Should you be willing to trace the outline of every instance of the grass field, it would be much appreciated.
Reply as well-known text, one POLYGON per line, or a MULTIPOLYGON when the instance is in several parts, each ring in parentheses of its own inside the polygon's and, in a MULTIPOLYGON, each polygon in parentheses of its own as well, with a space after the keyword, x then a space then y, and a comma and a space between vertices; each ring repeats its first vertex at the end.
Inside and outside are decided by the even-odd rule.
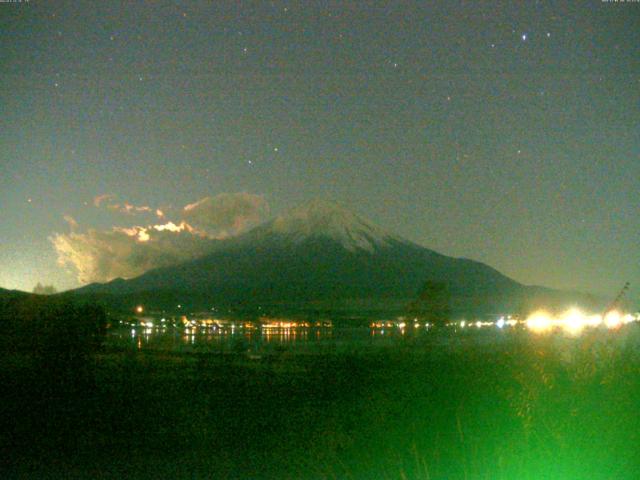
POLYGON ((2 390, 0 437, 3 459, 3 478, 192 478, 391 479, 640 479, 640 327, 632 324, 617 332, 592 331, 579 338, 522 335, 494 349, 467 346, 437 351, 417 342, 379 352, 300 355, 285 350, 255 361, 242 355, 182 354, 104 351, 81 368, 64 368, 16 355, 6 357, 1 369, 2 390))

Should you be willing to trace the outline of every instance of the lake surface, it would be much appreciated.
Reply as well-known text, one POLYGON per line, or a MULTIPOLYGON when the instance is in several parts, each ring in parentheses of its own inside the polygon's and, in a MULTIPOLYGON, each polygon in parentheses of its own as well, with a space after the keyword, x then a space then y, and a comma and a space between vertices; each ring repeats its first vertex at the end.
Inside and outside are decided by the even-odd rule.
POLYGON ((265 327, 258 324, 239 322, 234 326, 181 328, 171 326, 149 327, 139 326, 114 328, 109 331, 107 345, 115 348, 193 353, 231 353, 266 354, 280 353, 313 354, 351 352, 394 348, 399 349, 425 348, 434 349, 453 349, 469 347, 495 347, 534 340, 547 339, 553 342, 569 342, 587 334, 606 340, 629 341, 630 336, 637 343, 639 326, 637 322, 613 330, 602 327, 586 329, 578 333, 559 329, 540 332, 531 329, 523 322, 500 326, 493 323, 472 323, 462 326, 458 323, 438 328, 421 326, 417 328, 401 328, 395 323, 353 327, 345 326, 265 327))

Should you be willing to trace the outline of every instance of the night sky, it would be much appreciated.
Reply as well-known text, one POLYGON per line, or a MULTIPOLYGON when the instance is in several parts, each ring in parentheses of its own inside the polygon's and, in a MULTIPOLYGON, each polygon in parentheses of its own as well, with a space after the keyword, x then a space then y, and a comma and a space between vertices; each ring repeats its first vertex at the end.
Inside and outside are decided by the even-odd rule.
POLYGON ((523 283, 591 291, 613 297, 628 279, 633 297, 640 299, 640 2, 615 3, 598 0, 563 2, 222 2, 0 2, 0 106, 0 287, 31 290, 38 281, 62 289, 79 286, 78 262, 93 262, 91 272, 100 270, 113 241, 124 259, 132 241, 137 249, 156 248, 159 259, 165 241, 181 252, 188 248, 174 239, 188 234, 184 221, 201 206, 208 215, 208 239, 233 235, 274 214, 318 197, 339 202, 387 229, 441 253, 478 259, 523 283), (171 223, 164 231, 149 227, 171 223), (143 237, 150 231, 164 239, 143 237))

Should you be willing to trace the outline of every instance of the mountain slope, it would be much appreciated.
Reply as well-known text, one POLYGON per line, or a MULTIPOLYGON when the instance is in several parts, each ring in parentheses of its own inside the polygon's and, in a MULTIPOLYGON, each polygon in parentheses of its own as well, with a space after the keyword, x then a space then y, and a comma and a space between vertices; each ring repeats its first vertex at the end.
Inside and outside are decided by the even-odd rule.
POLYGON ((0 325, 5 326, 13 315, 13 308, 17 305, 25 304, 25 301, 30 301, 34 299, 40 298, 40 296, 17 290, 9 290, 0 288, 0 325))
POLYGON ((451 294, 453 310, 457 312, 485 312, 516 308, 531 290, 484 264, 470 260, 447 257, 391 234, 339 206, 324 202, 314 202, 274 219, 238 237, 222 242, 214 252, 198 259, 172 267, 157 269, 130 280, 118 279, 106 284, 95 284, 79 289, 77 293, 138 298, 163 307, 178 301, 196 308, 204 308, 214 304, 242 304, 247 305, 270 304, 288 305, 299 304, 330 305, 353 301, 402 305, 414 298, 426 280, 446 283, 451 294))
POLYGON ((32 294, 18 290, 9 290, 0 288, 0 302, 8 301, 12 299, 32 296, 32 294))

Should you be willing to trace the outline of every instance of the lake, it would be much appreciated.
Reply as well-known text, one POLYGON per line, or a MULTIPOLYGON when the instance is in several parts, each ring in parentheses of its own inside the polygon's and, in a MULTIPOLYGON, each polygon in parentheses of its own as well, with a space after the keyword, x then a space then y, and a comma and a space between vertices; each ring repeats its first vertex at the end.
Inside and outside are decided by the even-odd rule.
MULTIPOLYGON (((404 321, 373 321, 367 326, 355 326, 327 321, 317 325, 298 321, 281 321, 268 324, 236 320, 218 324, 196 324, 185 327, 171 325, 149 326, 150 322, 110 329, 106 346, 125 349, 166 351, 190 353, 245 353, 258 355, 287 352, 294 354, 314 354, 337 353, 395 348, 406 349, 454 349, 472 346, 493 348, 503 345, 527 341, 532 338, 541 339, 551 338, 555 341, 570 341, 586 333, 597 332, 603 338, 614 338, 620 329, 627 330, 623 324, 608 329, 605 325, 570 329, 558 327, 540 331, 538 322, 533 324, 522 321, 457 321, 438 328, 425 324, 406 325, 404 321)), ((635 316, 631 328, 637 325, 635 316)))

